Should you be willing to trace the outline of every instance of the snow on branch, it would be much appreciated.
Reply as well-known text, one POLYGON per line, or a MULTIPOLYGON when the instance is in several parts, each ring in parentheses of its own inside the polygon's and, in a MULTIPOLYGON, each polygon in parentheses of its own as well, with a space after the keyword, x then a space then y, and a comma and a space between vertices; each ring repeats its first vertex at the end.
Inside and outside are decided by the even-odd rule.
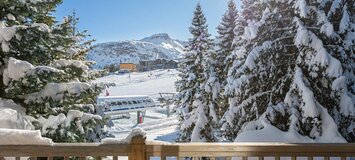
POLYGON ((295 4, 295 8, 299 10, 300 16, 303 18, 307 17, 308 14, 310 10, 305 0, 297 0, 297 2, 295 4))
POLYGON ((250 69, 251 69, 251 70, 255 68, 256 66, 255 62, 258 57, 259 57, 261 51, 266 50, 266 49, 271 48, 272 44, 272 42, 270 41, 266 41, 260 46, 258 46, 252 49, 250 53, 249 53, 247 57, 244 65, 250 69))
POLYGON ((3 81, 6 86, 11 80, 18 80, 26 75, 26 72, 31 70, 35 67, 33 65, 28 62, 15 59, 15 58, 10 57, 8 61, 8 65, 6 69, 4 70, 3 75, 3 81))
POLYGON ((42 137, 41 134, 42 133, 38 130, 26 130, 10 129, 0 128, 0 144, 3 145, 53 145, 53 143, 51 139, 42 137))
POLYGON ((57 68, 63 68, 73 66, 81 69, 86 72, 90 69, 89 68, 85 63, 84 65, 83 61, 75 60, 68 60, 60 59, 62 60, 57 60, 52 63, 51 66, 57 68))
POLYGON ((345 5, 343 9, 343 13, 342 18, 340 22, 339 31, 341 33, 345 33, 349 27, 350 25, 350 19, 347 7, 347 5, 345 5))
MULTIPOLYGON (((318 106, 313 93, 310 88, 306 85, 304 81, 303 76, 302 70, 298 67, 297 67, 295 72, 296 72, 294 76, 294 83, 295 87, 299 89, 302 97, 302 99, 304 102, 301 107, 304 112, 304 116, 307 117, 317 117, 319 114, 318 106)), ((292 106, 292 104, 289 104, 289 106, 292 106)))
POLYGON ((346 80, 347 80, 345 76, 342 76, 334 80, 332 84, 333 96, 340 96, 340 113, 341 113, 346 116, 355 116, 355 106, 354 102, 349 94, 349 92, 346 85, 346 80), (335 94, 337 95, 334 95, 335 94))
POLYGON ((5 27, 5 26, 4 22, 0 22, 0 41, 1 47, 3 52, 9 52, 10 48, 10 45, 8 41, 10 41, 15 35, 17 29, 15 28, 17 27, 5 27))
POLYGON ((307 54, 308 58, 306 58, 306 60, 307 64, 314 65, 319 65, 322 67, 326 67, 326 72, 329 76, 334 77, 339 77, 343 72, 342 67, 340 61, 335 58, 329 54, 327 50, 324 47, 322 40, 321 40, 312 32, 306 29, 306 28, 303 24, 300 19, 296 18, 295 17, 294 21, 296 24, 298 28, 297 27, 297 32, 295 40, 295 45, 300 46, 298 47, 304 46, 311 47, 316 53, 313 57, 312 54, 307 54))
MULTIPOLYGON (((248 113, 245 113, 243 107, 253 102, 258 98, 265 95, 270 93, 270 91, 266 91, 268 92, 260 92, 253 95, 244 100, 237 106, 230 109, 226 112, 225 117, 226 123, 222 127, 224 130, 227 127, 227 122, 230 126, 234 126, 233 121, 236 117, 237 113, 241 111, 242 113, 240 114, 244 115, 248 113)), ((233 99, 229 102, 233 104, 235 100, 233 99)))
POLYGON ((242 37, 242 38, 247 40, 251 40, 257 37, 258 32, 260 27, 264 24, 271 14, 269 8, 266 8, 263 12, 263 14, 260 20, 259 21, 255 21, 247 20, 248 26, 247 25, 244 29, 244 33, 242 37))
POLYGON ((12 57, 10 57, 7 63, 8 63, 7 68, 4 70, 3 75, 3 81, 5 85, 8 85, 10 81, 15 81, 19 80, 27 75, 33 75, 45 73, 52 73, 56 72, 65 73, 61 70, 58 70, 58 69, 46 66, 41 66, 35 67, 30 63, 26 61, 18 60, 12 57))
MULTIPOLYGON (((82 123, 84 123, 91 119, 96 119, 101 120, 102 118, 101 116, 84 113, 80 111, 76 110, 69 110, 67 114, 67 115, 60 113, 61 114, 55 116, 51 115, 47 118, 41 117, 37 119, 32 118, 32 122, 33 121, 40 123, 42 127, 42 135, 53 134, 55 134, 58 128, 59 130, 60 126, 62 126, 66 127, 70 127, 73 121, 78 120, 75 124, 77 125, 79 131, 83 134, 85 133, 83 128, 82 123)), ((64 130, 61 130, 61 134, 64 134, 64 130)))
POLYGON ((69 95, 80 96, 81 93, 91 88, 91 85, 87 83, 79 82, 71 82, 67 83, 48 83, 44 88, 44 89, 39 92, 31 94, 27 96, 26 95, 26 100, 25 102, 27 103, 31 101, 34 102, 43 102, 43 100, 47 98, 51 98, 54 100, 62 100, 62 97, 63 99, 65 93, 68 93, 69 95))
MULTIPOLYGON (((0 42, 1 48, 3 52, 9 52, 10 50, 10 45, 9 41, 13 38, 15 37, 19 40, 21 39, 21 35, 17 34, 16 35, 16 31, 20 29, 35 28, 42 32, 50 32, 50 30, 49 26, 43 23, 34 23, 29 26, 23 25, 16 25, 8 27, 4 21, 0 21, 0 42)), ((7 18, 11 20, 15 20, 16 19, 12 14, 8 14, 7 17, 7 18)))
POLYGON ((26 114, 26 109, 21 106, 15 103, 13 100, 0 98, 0 128, 17 129, 30 129, 28 130, 34 129, 34 127, 28 119, 27 121, 26 114))

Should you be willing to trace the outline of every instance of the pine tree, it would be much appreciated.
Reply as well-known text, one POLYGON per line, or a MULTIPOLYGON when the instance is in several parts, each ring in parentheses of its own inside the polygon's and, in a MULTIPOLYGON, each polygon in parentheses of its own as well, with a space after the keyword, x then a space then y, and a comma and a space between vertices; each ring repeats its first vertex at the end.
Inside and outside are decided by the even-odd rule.
POLYGON ((204 73, 204 77, 205 79, 201 86, 202 93, 203 97, 203 104, 205 116, 208 117, 208 123, 207 127, 209 127, 214 138, 209 140, 210 142, 221 141, 220 136, 220 130, 219 121, 221 117, 218 113, 218 111, 221 111, 221 92, 222 86, 219 78, 218 71, 218 64, 217 55, 214 51, 210 51, 205 54, 203 62, 204 73))
MULTIPOLYGON (((339 131, 348 142, 355 142, 355 97, 354 99, 355 91, 355 56, 354 52, 355 46, 355 10, 350 8, 354 6, 355 2, 350 0, 343 0, 327 1, 323 0, 317 4, 319 10, 316 16, 325 19, 318 22, 321 24, 319 31, 313 31, 323 43, 324 47, 329 54, 328 61, 328 68, 323 68, 330 79, 328 84, 319 85, 320 91, 314 93, 315 96, 328 111, 330 115, 334 120, 338 127, 339 131), (341 67, 331 63, 340 63, 341 67), (332 70, 334 69, 340 69, 338 70, 332 70), (325 97, 331 97, 329 98, 323 98, 325 97)), ((317 26, 317 22, 313 22, 313 26, 317 26)))
POLYGON ((235 49, 234 40, 238 41, 235 31, 237 29, 237 25, 238 13, 236 9, 236 5, 233 0, 230 0, 228 4, 228 9, 224 15, 223 15, 221 24, 217 27, 218 36, 217 39, 218 40, 217 45, 217 55, 216 59, 219 63, 216 67, 217 77, 219 78, 219 82, 222 84, 220 94, 220 96, 218 100, 218 109, 217 113, 218 117, 222 117, 228 107, 228 97, 224 95, 224 91, 223 89, 224 87, 227 83, 227 77, 228 71, 232 64, 233 56, 233 54, 232 54, 235 49))
MULTIPOLYGON (((223 122, 222 129, 224 132, 225 138, 230 141, 234 141, 240 131, 246 122, 252 121, 258 119, 267 108, 261 105, 266 102, 261 100, 261 96, 266 97, 264 93, 260 93, 259 90, 265 86, 270 85, 258 76, 258 72, 250 70, 247 65, 247 55, 256 47, 255 51, 260 51, 264 44, 264 38, 271 37, 271 35, 267 35, 267 37, 257 36, 258 32, 264 31, 263 25, 270 19, 270 13, 264 2, 244 0, 243 3, 242 10, 240 13, 240 18, 237 19, 237 26, 235 31, 238 41, 234 41, 235 48, 233 60, 233 63, 228 72, 227 83, 225 90, 225 94, 229 97, 229 108, 225 114, 222 121, 223 122)), ((267 74, 273 74, 272 72, 267 74)))
POLYGON ((354 16, 350 15, 351 11, 347 11, 347 4, 353 5, 354 2, 340 1, 312 1, 297 0, 288 2, 277 1, 257 2, 244 1, 242 16, 246 20, 244 24, 245 28, 241 43, 236 48, 236 59, 229 73, 234 78, 228 81, 227 92, 235 97, 230 99, 230 107, 225 116, 223 128, 228 139, 233 140, 237 135, 245 130, 256 130, 264 128, 263 122, 269 123, 283 131, 298 134, 322 142, 344 141, 340 134, 349 141, 353 141, 354 125, 354 95, 353 91, 354 85, 354 58, 353 53, 354 43, 348 38, 352 31, 354 16), (343 31, 342 20, 351 17, 345 26, 343 31), (341 12, 336 15, 329 14, 333 9, 341 12), (249 13, 255 13, 251 19, 249 13))
POLYGON ((212 41, 208 32, 208 27, 206 23, 206 20, 201 7, 199 3, 196 8, 192 22, 192 27, 190 27, 190 31, 193 36, 189 41, 187 47, 187 53, 185 54, 184 61, 179 65, 180 77, 181 79, 177 82, 178 98, 177 104, 182 109, 181 119, 182 123, 180 127, 182 132, 179 141, 215 141, 215 138, 213 134, 213 123, 208 123, 213 121, 215 111, 212 109, 214 104, 210 104, 206 97, 209 97, 211 92, 207 92, 205 88, 210 84, 215 83, 213 82, 207 84, 205 74, 209 74, 209 76, 213 76, 213 73, 206 73, 205 68, 209 63, 206 59, 206 55, 208 55, 212 48, 212 41))
POLYGON ((41 130, 42 135, 53 139, 54 142, 77 142, 98 141, 103 137, 102 128, 104 121, 102 117, 95 114, 95 109, 94 104, 98 95, 101 91, 101 88, 89 82, 95 78, 95 75, 88 66, 90 63, 85 60, 86 53, 91 47, 91 41, 85 41, 86 32, 82 32, 74 31, 71 23, 74 17, 68 17, 62 24, 57 24, 51 14, 57 5, 61 3, 61 0, 45 1, 27 1, 9 0, 0 2, 0 36, 1 50, 0 50, 2 74, 3 83, 1 83, 1 98, 11 99, 16 103, 25 108, 29 119, 36 128, 41 130))
POLYGON ((236 37, 235 29, 237 28, 237 24, 238 14, 236 7, 236 5, 233 0, 230 0, 228 4, 228 9, 222 18, 222 22, 220 24, 217 28, 218 35, 217 40, 218 40, 217 45, 218 46, 217 51, 217 55, 219 62, 224 62, 226 63, 221 63, 220 72, 222 72, 223 73, 221 79, 226 79, 227 75, 228 68, 230 67, 232 62, 228 61, 231 59, 226 59, 231 56, 233 51, 235 50, 234 40, 240 37, 236 37))

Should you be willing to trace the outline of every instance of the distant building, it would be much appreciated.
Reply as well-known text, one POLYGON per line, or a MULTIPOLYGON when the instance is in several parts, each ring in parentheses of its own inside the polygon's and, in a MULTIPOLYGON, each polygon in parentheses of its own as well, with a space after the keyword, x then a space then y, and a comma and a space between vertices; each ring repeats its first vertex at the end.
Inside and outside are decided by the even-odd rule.
POLYGON ((171 60, 167 62, 165 66, 166 66, 166 69, 174 69, 178 68, 178 66, 179 62, 175 60, 171 60))
POLYGON ((120 63, 119 65, 119 69, 122 70, 130 70, 132 72, 136 72, 137 71, 137 67, 136 64, 130 63, 120 63))
POLYGON ((139 65, 138 66, 138 71, 141 72, 154 70, 159 69, 176 69, 178 66, 178 62, 174 60, 158 59, 150 61, 140 61, 139 65))

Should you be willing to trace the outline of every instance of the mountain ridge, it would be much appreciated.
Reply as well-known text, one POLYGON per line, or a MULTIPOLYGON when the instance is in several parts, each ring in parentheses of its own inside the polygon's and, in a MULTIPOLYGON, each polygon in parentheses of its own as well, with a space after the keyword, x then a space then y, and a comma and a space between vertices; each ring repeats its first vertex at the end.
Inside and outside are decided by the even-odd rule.
POLYGON ((165 59, 169 60, 176 59, 180 58, 184 52, 184 46, 186 42, 180 40, 172 39, 168 34, 164 33, 159 33, 137 40, 126 40, 114 42, 110 42, 100 43, 96 44, 92 50, 88 54, 87 58, 92 61, 96 61, 96 64, 92 66, 95 68, 102 68, 107 65, 123 63, 139 63, 139 61, 146 60, 165 59))

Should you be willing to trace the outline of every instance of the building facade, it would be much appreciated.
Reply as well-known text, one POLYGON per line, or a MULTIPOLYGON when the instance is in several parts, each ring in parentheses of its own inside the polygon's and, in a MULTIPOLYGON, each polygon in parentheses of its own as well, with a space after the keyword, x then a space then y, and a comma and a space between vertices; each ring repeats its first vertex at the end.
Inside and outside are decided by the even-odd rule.
POLYGON ((122 70, 128 70, 132 72, 137 72, 137 65, 133 63, 120 63, 119 65, 119 69, 122 70))
POLYGON ((150 61, 140 61, 139 65, 138 66, 138 71, 141 72, 149 71, 159 69, 176 69, 178 66, 178 62, 174 60, 158 59, 150 61))

